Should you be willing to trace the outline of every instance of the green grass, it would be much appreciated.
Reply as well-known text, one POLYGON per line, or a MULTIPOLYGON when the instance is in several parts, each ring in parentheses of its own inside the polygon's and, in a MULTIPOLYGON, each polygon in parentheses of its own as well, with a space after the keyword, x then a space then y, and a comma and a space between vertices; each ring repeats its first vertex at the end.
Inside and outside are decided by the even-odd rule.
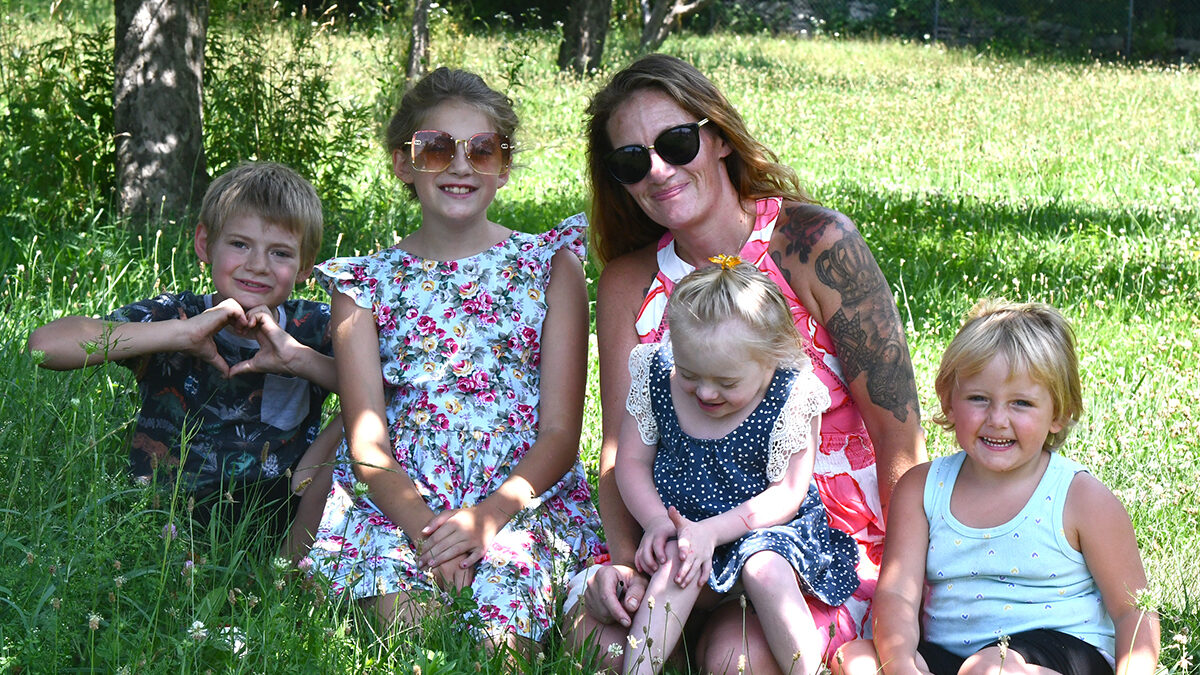
MULTIPOLYGON (((1200 564, 1194 552, 1200 527, 1200 206, 1200 75, 1194 69, 1009 59, 924 45, 717 35, 673 37, 663 49, 692 60, 719 84, 761 138, 799 172, 816 197, 858 221, 888 278, 907 329, 925 416, 934 408, 932 380, 939 356, 969 306, 984 295, 1047 301, 1063 309, 1079 335, 1087 412, 1063 452, 1084 462, 1121 497, 1131 513, 1150 579, 1150 598, 1163 615, 1163 672, 1190 673, 1200 655, 1200 564)), ((23 346, 35 326, 68 313, 97 314, 164 289, 205 285, 190 249, 191 223, 163 223, 161 233, 132 234, 101 207, 79 211, 45 194, 1 214, 0 343, 0 513, 0 672, 311 672, 406 671, 505 672, 462 641, 453 622, 441 620, 381 641, 354 611, 271 564, 271 547, 241 532, 190 532, 164 540, 164 525, 181 522, 184 499, 130 488, 124 479, 125 443, 136 412, 134 381, 117 365, 70 373, 40 371, 23 346), (243 630, 249 648, 237 658, 216 635, 225 624, 243 630), (199 620, 210 637, 193 640, 199 620)), ((554 71, 555 35, 544 33, 471 35, 445 16, 434 25, 433 62, 472 68, 516 100, 522 119, 520 166, 492 209, 494 218, 522 229, 538 231, 587 206, 581 112, 600 80, 573 80, 554 71)), ((344 210, 331 213, 323 255, 364 253, 391 243, 416 224, 415 205, 403 200, 379 148, 362 147, 362 170, 344 210)), ((387 109, 403 27, 377 24, 325 28, 317 43, 340 100, 387 109)), ((594 476, 600 431, 593 359, 581 455, 594 476)), ((34 20, 5 17, 0 43, 40 40, 55 28, 34 20)), ((589 672, 552 640, 543 659, 527 669, 552 673, 589 672)), ((615 35, 604 67, 618 68, 631 56, 628 36, 615 35)), ((931 454, 951 452, 951 436, 926 423, 931 454)), ((265 30, 284 59, 290 43, 277 23, 265 30)), ((23 176, 2 175, 0 193, 19 192, 23 176)), ((0 89, 0 114, 11 110, 14 81, 0 89)))

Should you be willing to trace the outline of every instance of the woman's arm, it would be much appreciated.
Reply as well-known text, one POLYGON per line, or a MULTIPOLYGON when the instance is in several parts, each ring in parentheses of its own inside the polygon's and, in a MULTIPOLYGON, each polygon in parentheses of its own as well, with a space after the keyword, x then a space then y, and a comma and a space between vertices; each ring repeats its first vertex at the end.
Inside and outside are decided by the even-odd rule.
POLYGON ((1124 507, 1111 491, 1089 473, 1077 473, 1069 489, 1064 511, 1064 527, 1070 539, 1073 532, 1086 564, 1098 586, 1106 609, 1114 622, 1116 642, 1116 675, 1149 675, 1155 671, 1160 649, 1160 628, 1157 613, 1138 607, 1138 594, 1146 589, 1147 581, 1131 521, 1124 507))
POLYGON ((398 526, 415 542, 421 541, 420 532, 434 515, 407 474, 394 458, 386 420, 384 389, 377 328, 371 310, 359 306, 347 295, 335 291, 331 299, 333 341, 339 381, 357 383, 339 393, 344 429, 355 476, 369 487, 371 500, 391 522, 398 526))
POLYGON ((653 466, 657 448, 644 442, 639 431, 637 420, 626 410, 624 417, 614 469, 614 473, 624 504, 642 527, 643 535, 635 556, 635 566, 642 573, 651 574, 666 562, 666 542, 675 536, 676 530, 653 482, 653 466))
POLYGON ((640 537, 640 525, 630 513, 623 501, 613 473, 630 384, 629 354, 639 341, 635 327, 636 317, 658 267, 652 246, 611 261, 600 276, 597 292, 596 326, 599 349, 600 384, 602 421, 602 441, 599 460, 598 504, 613 565, 633 565, 640 537))
POLYGON ((896 485, 888 518, 888 532, 878 584, 876 589, 872 608, 875 646, 884 673, 927 673, 924 662, 917 652, 920 636, 920 609, 924 591, 926 555, 929 541, 929 529, 923 503, 924 488, 929 465, 923 464, 906 473, 896 485))
POLYGON ((547 311, 542 327, 537 439, 508 477, 495 491, 474 507, 443 512, 433 519, 424 530, 429 539, 422 561, 435 566, 459 555, 467 554, 462 565, 469 566, 480 560, 495 536, 513 516, 564 476, 577 460, 582 423, 587 361, 588 309, 585 279, 581 263, 571 251, 564 249, 554 254, 550 282, 546 291, 547 311))
POLYGON ((881 501, 886 511, 892 486, 910 468, 926 458, 914 374, 904 332, 891 291, 871 251, 853 223, 843 214, 812 204, 785 204, 771 246, 771 255, 806 308, 830 334, 842 366, 843 376, 864 420, 875 449, 881 501))

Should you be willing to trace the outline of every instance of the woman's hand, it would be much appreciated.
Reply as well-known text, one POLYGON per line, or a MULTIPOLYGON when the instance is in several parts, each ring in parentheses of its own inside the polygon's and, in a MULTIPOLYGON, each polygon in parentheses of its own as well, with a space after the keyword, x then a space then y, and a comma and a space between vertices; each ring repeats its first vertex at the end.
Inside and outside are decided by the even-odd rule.
POLYGON ((644 529, 644 533, 635 555, 635 564, 638 570, 645 574, 652 574, 657 571, 659 565, 667 563, 666 548, 666 542, 676 536, 676 528, 669 516, 665 515, 651 521, 644 529))
POLYGON ((481 504, 471 507, 456 509, 448 509, 437 514, 421 531, 423 542, 419 565, 437 568, 457 559, 462 568, 471 567, 480 561, 498 532, 508 520, 498 517, 481 504))
POLYGON ((701 586, 706 583, 712 568, 712 558, 716 543, 715 533, 702 522, 691 521, 681 515, 673 505, 668 510, 668 515, 677 533, 677 543, 681 565, 673 581, 682 589, 693 583, 701 586))
POLYGON ((648 586, 648 579, 626 565, 601 565, 588 580, 583 599, 587 614, 598 623, 608 625, 616 623, 627 628, 631 625, 631 619, 639 608, 648 586))

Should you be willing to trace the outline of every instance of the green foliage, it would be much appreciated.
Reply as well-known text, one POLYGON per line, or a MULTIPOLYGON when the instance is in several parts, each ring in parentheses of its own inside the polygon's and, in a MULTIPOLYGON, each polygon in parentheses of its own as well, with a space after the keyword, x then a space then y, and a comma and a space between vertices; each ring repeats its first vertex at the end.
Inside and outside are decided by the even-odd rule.
POLYGON ((69 214, 92 213, 107 207, 115 179, 112 134, 112 26, 76 27, 66 23, 53 23, 27 33, 9 16, 0 20, 0 136, 7 140, 0 147, 0 173, 10 178, 0 182, 0 219, 7 233, 16 233, 25 238, 48 231, 45 226, 69 214))
POLYGON ((329 211, 338 212, 353 200, 356 188, 351 179, 359 169, 365 149, 373 141, 371 105, 356 100, 339 98, 332 81, 330 60, 324 53, 323 32, 331 25, 298 21, 282 21, 267 9, 241 13, 230 22, 215 17, 208 36, 205 96, 205 136, 207 164, 214 176, 246 160, 271 160, 290 165, 313 182, 329 211), (263 24, 275 26, 279 31, 262 31, 263 24))

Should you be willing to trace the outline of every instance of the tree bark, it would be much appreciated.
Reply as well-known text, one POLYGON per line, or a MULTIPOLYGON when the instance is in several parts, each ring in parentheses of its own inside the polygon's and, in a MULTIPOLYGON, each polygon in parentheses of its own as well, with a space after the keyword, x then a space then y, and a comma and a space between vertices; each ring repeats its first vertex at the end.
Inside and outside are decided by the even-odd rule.
POLYGON ((425 74, 428 61, 429 33, 428 24, 428 16, 432 0, 415 0, 412 24, 411 28, 406 78, 408 86, 412 86, 425 74))
POLYGON ((199 205, 208 182, 203 145, 202 120, 202 77, 209 8, 207 0, 114 0, 115 22, 114 66, 114 132, 115 136, 118 210, 121 214, 144 222, 152 218, 180 216, 199 205))
POLYGON ((564 71, 568 68, 578 75, 582 75, 595 71, 600 66, 612 8, 612 0, 574 0, 571 5, 557 59, 557 64, 560 70, 564 71))
POLYGON ((641 5, 643 16, 643 29, 640 41, 640 47, 643 52, 650 52, 658 49, 665 40, 675 22, 679 19, 704 7, 711 0, 654 0, 648 8, 648 0, 642 0, 641 5))

